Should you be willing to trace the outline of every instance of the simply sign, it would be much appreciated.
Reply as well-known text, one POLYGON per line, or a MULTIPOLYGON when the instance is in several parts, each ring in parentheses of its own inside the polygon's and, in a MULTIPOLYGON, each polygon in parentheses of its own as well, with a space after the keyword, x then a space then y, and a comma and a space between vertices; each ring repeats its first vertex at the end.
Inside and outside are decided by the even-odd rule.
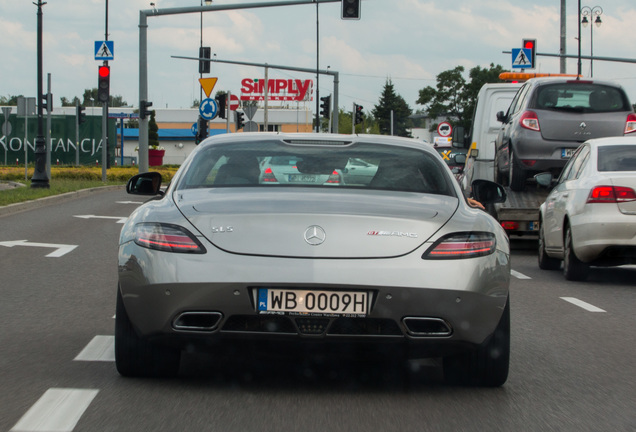
MULTIPOLYGON (((268 99, 276 101, 301 101, 312 100, 313 80, 287 79, 270 79, 268 82, 268 99)), ((247 78, 242 80, 241 97, 240 99, 244 101, 259 100, 264 100, 265 79, 251 79, 247 78)))
POLYGON ((448 122, 440 122, 437 128, 437 133, 442 137, 449 137, 452 133, 452 127, 450 123, 448 122))
POLYGON ((95 60, 114 60, 114 41, 95 41, 95 47, 94 51, 95 55, 95 60))

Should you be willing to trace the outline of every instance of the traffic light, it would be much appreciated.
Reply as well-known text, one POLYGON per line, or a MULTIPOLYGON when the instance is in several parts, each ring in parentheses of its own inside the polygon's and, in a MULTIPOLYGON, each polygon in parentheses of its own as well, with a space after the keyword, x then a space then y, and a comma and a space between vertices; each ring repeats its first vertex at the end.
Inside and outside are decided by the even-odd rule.
POLYGON ((103 65, 98 67, 98 101, 105 103, 109 102, 110 82, 110 66, 103 65))
POLYGON ((42 95, 42 103, 43 109, 47 111, 48 112, 52 112, 53 106, 53 97, 52 93, 49 93, 42 95))
POLYGON ((536 66, 536 39, 523 39, 522 42, 522 48, 529 49, 531 50, 531 58, 530 56, 531 64, 531 68, 535 68, 536 66))
POLYGON ((199 60, 199 73, 210 73, 210 62, 211 48, 209 47, 200 47, 199 50, 199 58, 202 59, 209 59, 207 60, 199 60))
POLYGON ((153 102, 143 101, 144 100, 140 101, 140 109, 139 116, 141 119, 145 119, 145 118, 150 116, 152 111, 147 109, 153 105, 153 102))
POLYGON ((235 131, 237 131, 243 128, 245 124, 244 121, 244 113, 238 111, 234 111, 235 113, 235 131))
POLYGON ((228 94, 224 93, 223 94, 219 94, 214 98, 217 102, 218 106, 218 116, 223 119, 226 119, 226 107, 227 95, 228 94))
POLYGON ((331 94, 330 96, 322 97, 320 98, 321 102, 320 109, 320 115, 325 118, 328 119, 330 118, 330 104, 331 94))
POLYGON ((200 116, 199 117, 197 121, 197 133, 195 139, 195 144, 198 144, 206 138, 208 137, 208 124, 207 120, 200 116))
POLYGON ((360 20, 360 14, 361 0, 342 0, 342 8, 341 19, 353 19, 360 20))
POLYGON ((363 111, 363 106, 355 104, 355 123, 356 125, 362 123, 363 121, 363 114, 362 109, 363 111))
POLYGON ((76 106, 76 115, 78 124, 81 124, 85 122, 86 120, 86 115, 83 111, 85 110, 85 107, 83 107, 78 103, 76 106))

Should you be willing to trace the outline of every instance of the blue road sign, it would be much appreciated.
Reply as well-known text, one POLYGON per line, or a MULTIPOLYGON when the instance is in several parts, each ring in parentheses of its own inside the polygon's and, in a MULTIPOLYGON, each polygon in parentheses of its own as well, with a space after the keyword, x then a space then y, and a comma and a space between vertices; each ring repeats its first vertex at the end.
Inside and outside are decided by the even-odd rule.
POLYGON ((191 128, 191 132, 193 136, 196 136, 198 131, 198 125, 196 122, 192 124, 191 128))
POLYGON ((95 60, 114 60, 114 41, 95 41, 95 50, 94 48, 95 56, 95 60))
POLYGON ((512 69, 532 69, 535 67, 532 63, 532 50, 528 48, 512 48, 512 69))
POLYGON ((202 101, 202 102, 199 108, 200 116, 207 120, 212 120, 217 116, 218 112, 218 105, 215 99, 207 98, 202 101))

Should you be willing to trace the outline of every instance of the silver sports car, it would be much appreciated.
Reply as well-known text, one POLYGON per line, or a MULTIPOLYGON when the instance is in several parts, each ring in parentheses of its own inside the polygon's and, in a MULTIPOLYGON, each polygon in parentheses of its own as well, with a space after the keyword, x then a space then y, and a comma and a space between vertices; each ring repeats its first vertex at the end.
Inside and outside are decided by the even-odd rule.
MULTIPOLYGON (((120 238, 115 343, 116 367, 123 376, 168 376, 178 374, 181 350, 204 349, 228 353, 245 346, 272 349, 278 353, 312 352, 365 355, 384 354, 400 359, 443 357, 444 377, 451 382, 499 387, 507 380, 510 342, 510 309, 508 292, 510 272, 509 242, 504 231, 489 214, 468 204, 447 165, 431 146, 416 140, 375 135, 240 133, 208 138, 191 153, 163 193, 160 173, 141 173, 128 181, 128 193, 158 196, 135 210, 122 229, 120 238), (349 160, 366 160, 375 171, 352 184, 316 181, 319 177, 344 172, 349 160), (262 173, 262 162, 275 158, 294 160, 294 181, 271 182, 262 173)), ((502 186, 483 181, 472 187, 476 199, 486 204, 506 199, 502 186)))

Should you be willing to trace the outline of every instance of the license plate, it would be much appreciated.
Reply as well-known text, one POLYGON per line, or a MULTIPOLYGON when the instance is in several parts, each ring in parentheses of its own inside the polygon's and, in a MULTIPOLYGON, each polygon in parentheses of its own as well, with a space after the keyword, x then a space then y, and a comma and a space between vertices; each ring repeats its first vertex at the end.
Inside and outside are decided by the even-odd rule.
POLYGON ((529 231, 538 231, 540 227, 539 222, 537 221, 533 221, 535 222, 530 222, 528 223, 528 227, 529 231))
POLYGON ((291 174, 293 175, 289 175, 288 180, 291 184, 291 182, 308 183, 315 183, 316 181, 316 176, 314 175, 303 175, 301 174, 297 175, 291 174))
POLYGON ((574 148, 563 148, 562 151, 562 158, 569 158, 572 156, 576 149, 574 148))
POLYGON ((369 292, 360 291, 324 291, 289 289, 265 288, 258 288, 258 311, 263 313, 270 312, 287 313, 292 314, 364 316, 368 313, 369 292))

